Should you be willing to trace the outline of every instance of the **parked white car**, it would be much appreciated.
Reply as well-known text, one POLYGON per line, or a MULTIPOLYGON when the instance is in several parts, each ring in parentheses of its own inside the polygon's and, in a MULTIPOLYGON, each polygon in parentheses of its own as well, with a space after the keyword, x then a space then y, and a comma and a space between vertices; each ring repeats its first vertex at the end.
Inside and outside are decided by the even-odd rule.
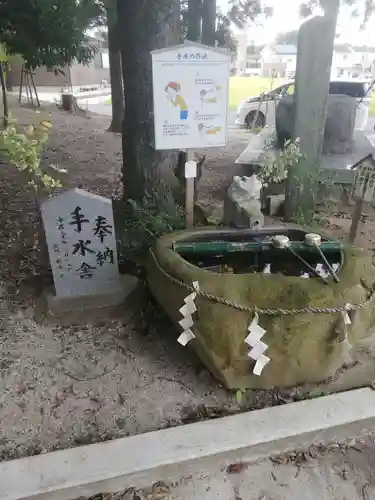
MULTIPOLYGON (((255 128, 262 128, 267 125, 271 126, 275 126, 276 107, 278 103, 285 95, 294 93, 294 82, 292 81, 280 86, 271 91, 263 93, 262 95, 251 97, 241 103, 237 110, 236 125, 250 128, 256 118, 255 128)), ((357 98, 357 107, 355 127, 356 130, 364 130, 367 124, 371 99, 371 91, 369 82, 353 80, 339 80, 330 82, 330 94, 342 94, 357 98)))

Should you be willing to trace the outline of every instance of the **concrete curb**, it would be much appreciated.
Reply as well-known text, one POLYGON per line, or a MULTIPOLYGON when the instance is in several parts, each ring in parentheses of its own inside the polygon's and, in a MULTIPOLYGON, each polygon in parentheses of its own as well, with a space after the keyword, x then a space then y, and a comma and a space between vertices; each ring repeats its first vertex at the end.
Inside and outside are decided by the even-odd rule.
POLYGON ((239 460, 252 461, 271 455, 306 447, 313 443, 347 439, 375 429, 375 391, 366 388, 311 400, 178 427, 52 453, 0 463, 0 500, 67 500, 102 492, 111 492, 123 490, 131 486, 145 487, 158 480, 171 481, 211 467, 213 463, 222 467, 239 460))

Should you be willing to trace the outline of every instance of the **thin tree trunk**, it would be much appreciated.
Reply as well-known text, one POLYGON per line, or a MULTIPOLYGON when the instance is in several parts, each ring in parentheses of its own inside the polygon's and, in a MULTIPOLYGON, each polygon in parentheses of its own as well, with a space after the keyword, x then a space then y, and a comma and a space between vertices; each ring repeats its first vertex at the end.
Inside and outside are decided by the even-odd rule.
POLYGON ((202 8, 202 0, 188 0, 188 40, 193 41, 200 41, 201 35, 202 8))
POLYGON ((216 34, 216 0, 203 0, 202 9, 202 43, 206 45, 215 46, 216 34))
POLYGON ((3 107, 4 117, 3 119, 4 123, 4 127, 7 127, 8 123, 9 115, 7 92, 6 88, 4 75, 2 62, 0 60, 0 82, 2 93, 3 107))
POLYGON ((117 13, 114 6, 107 7, 108 38, 109 64, 111 89, 112 115, 112 120, 108 131, 121 133, 122 129, 122 124, 124 116, 124 95, 122 73, 120 48, 118 27, 117 20, 117 13))
POLYGON ((151 2, 147 0, 118 0, 118 21, 121 28, 120 40, 125 100, 126 102, 122 133, 123 165, 122 171, 123 195, 125 199, 131 198, 138 202, 142 202, 145 192, 154 190, 162 176, 166 161, 171 155, 154 150, 154 129, 151 50, 176 43, 179 38, 179 33, 173 33, 175 5, 176 0, 155 0, 151 2))

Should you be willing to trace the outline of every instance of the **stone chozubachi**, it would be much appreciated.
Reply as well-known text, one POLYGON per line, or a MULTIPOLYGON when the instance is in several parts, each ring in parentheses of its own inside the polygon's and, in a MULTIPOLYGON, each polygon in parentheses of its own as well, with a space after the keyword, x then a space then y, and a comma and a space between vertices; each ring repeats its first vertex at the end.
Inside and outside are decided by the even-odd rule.
MULTIPOLYGON (((193 331, 196 337, 190 344, 196 351, 203 362, 217 379, 228 388, 260 388, 285 387, 322 381, 331 376, 347 361, 347 343, 343 342, 343 317, 341 313, 327 314, 308 313, 284 316, 260 316, 260 325, 267 331, 263 339, 268 345, 267 354, 272 360, 264 369, 261 376, 252 375, 254 363, 247 357, 248 347, 244 342, 252 315, 198 296, 195 301, 198 311, 195 316, 193 331)), ((200 229, 162 236, 156 243, 148 260, 148 283, 153 294, 174 322, 181 320, 180 308, 189 292, 169 279, 159 268, 187 284, 197 281, 203 291, 242 305, 264 309, 290 309, 312 307, 322 308, 331 307, 344 307, 346 303, 357 304, 367 299, 371 288, 375 282, 375 272, 371 256, 361 249, 348 246, 343 247, 339 284, 331 278, 326 286, 320 279, 304 279, 300 277, 258 273, 221 274, 193 265, 173 250, 173 244, 203 234, 200 229)), ((348 329, 348 340, 353 347, 366 336, 375 322, 375 308, 370 305, 351 313, 351 324, 348 329)), ((211 235, 213 240, 220 238, 220 230, 203 230, 205 234, 211 235)))

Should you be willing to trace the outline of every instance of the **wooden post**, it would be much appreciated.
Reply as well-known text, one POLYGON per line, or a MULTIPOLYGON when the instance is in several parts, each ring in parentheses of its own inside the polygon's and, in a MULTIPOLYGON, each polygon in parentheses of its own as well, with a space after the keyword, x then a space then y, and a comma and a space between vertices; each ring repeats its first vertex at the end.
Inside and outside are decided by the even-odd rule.
POLYGON ((187 150, 187 161, 185 164, 185 197, 186 227, 190 228, 194 227, 194 216, 195 194, 195 180, 197 173, 195 163, 195 171, 192 171, 190 167, 191 167, 194 162, 194 154, 193 150, 187 150))
POLYGON ((356 243, 355 242, 356 237, 360 220, 362 212, 363 204, 363 199, 362 197, 357 199, 354 211, 352 218, 352 223, 350 229, 349 238, 349 242, 352 244, 356 243))

